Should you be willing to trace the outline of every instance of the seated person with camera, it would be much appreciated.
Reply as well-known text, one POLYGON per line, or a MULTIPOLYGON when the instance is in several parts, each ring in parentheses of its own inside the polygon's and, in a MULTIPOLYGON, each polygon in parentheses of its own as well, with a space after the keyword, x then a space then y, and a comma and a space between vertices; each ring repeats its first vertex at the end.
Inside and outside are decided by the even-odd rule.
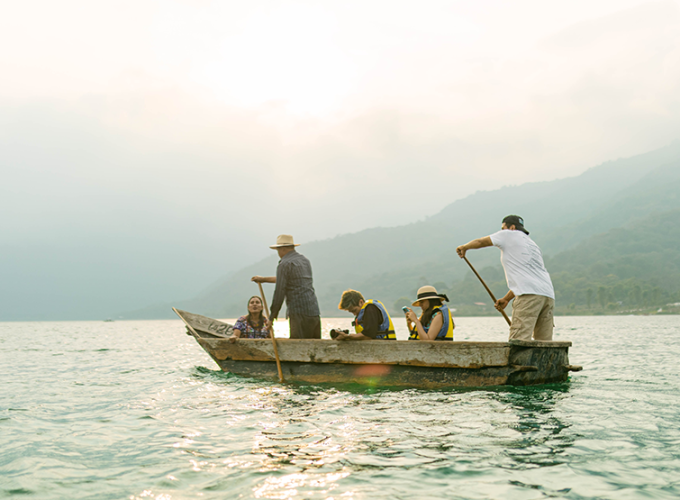
POLYGON ((355 317, 353 323, 356 333, 351 334, 347 331, 331 330, 331 337, 335 340, 371 340, 375 339, 392 340, 396 340, 395 330, 391 318, 383 305, 380 301, 373 299, 365 300, 363 296, 360 292, 353 290, 346 290, 342 295, 338 308, 352 313, 355 317))

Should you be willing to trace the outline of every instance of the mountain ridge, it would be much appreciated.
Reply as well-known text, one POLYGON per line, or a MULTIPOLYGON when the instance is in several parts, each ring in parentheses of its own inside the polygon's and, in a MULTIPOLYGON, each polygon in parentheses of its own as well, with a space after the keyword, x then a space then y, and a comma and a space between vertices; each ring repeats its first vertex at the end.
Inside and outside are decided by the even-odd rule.
MULTIPOLYGON (((474 238, 490 234, 500 229, 500 220, 509 213, 518 213, 524 217, 533 237, 548 257, 567 251, 588 238, 628 224, 632 220, 680 207, 680 141, 665 148, 634 157, 606 162, 574 177, 505 187, 494 191, 482 191, 447 205, 442 211, 422 221, 396 227, 368 229, 306 244, 301 250, 312 262, 317 293, 323 315, 336 313, 338 296, 347 288, 357 288, 367 296, 376 296, 388 305, 426 282, 442 284, 448 288, 468 275, 469 271, 455 254, 455 247, 474 238)), ((274 275, 278 258, 273 255, 219 279, 194 298, 178 302, 178 307, 215 317, 228 317, 240 314, 248 297, 257 293, 257 288, 249 282, 252 275, 274 275)), ((158 306, 128 313, 123 317, 171 317, 170 306, 158 306)), ((498 266, 498 252, 476 252, 473 257, 477 269, 498 266)))

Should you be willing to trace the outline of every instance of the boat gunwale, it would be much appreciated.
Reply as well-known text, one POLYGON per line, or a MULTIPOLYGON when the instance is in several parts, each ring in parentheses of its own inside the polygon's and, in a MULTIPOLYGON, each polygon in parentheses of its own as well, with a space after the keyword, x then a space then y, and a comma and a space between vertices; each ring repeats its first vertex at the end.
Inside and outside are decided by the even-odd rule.
MULTIPOLYGON (((528 347, 555 348, 572 347, 572 341, 556 341, 526 340, 510 339, 506 341, 459 341, 455 340, 451 341, 422 340, 416 341, 422 344, 436 344, 445 349, 449 346, 454 345, 461 346, 466 345, 475 346, 498 347, 511 347, 515 346, 528 347)), ((210 321, 211 324, 217 323, 233 328, 231 324, 221 320, 208 317, 182 310, 176 309, 175 312, 185 321, 193 324, 193 318, 199 318, 210 321)), ((201 332, 211 337, 201 337, 199 338, 214 340, 227 340, 233 337, 224 333, 213 331, 201 324, 197 323, 191 326, 197 333, 201 332)), ((309 342, 340 342, 329 339, 294 339, 283 337, 276 337, 276 342, 296 342, 300 341, 309 342)), ((387 341, 383 340, 363 340, 361 341, 341 341, 354 343, 359 342, 363 344, 376 342, 383 343, 387 341)), ((253 339, 239 338, 237 342, 252 341, 260 341, 268 339, 253 339)), ((408 339, 395 341, 401 343, 408 342, 408 339)))
MULTIPOLYGON (((500 348, 507 347, 526 347, 557 348, 572 347, 572 341, 528 341, 520 340, 498 341, 443 341, 419 340, 418 343, 428 345, 437 345, 447 350, 450 346, 492 347, 500 348)), ((375 340, 349 341, 336 341, 332 339, 292 339, 284 337, 276 337, 276 341, 285 343, 292 342, 320 342, 327 343, 334 342, 338 344, 360 344, 365 345, 377 343, 383 344, 396 341, 375 340)), ((202 340, 217 341, 229 341, 230 337, 201 337, 202 340)), ((254 341, 258 342, 269 341, 269 339, 261 339, 239 338, 236 342, 249 342, 254 341)), ((415 341, 406 340, 395 340, 400 344, 408 342, 415 343, 415 341)), ((204 333, 214 335, 210 332, 201 330, 204 333)))

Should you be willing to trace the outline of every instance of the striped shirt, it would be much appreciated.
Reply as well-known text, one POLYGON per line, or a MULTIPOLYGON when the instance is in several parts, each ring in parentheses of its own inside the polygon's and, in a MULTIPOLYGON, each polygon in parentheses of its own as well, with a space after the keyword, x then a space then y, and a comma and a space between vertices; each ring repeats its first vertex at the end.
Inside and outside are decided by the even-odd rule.
POLYGON ((293 250, 284 256, 279 262, 276 274, 276 286, 271 309, 271 317, 277 317, 285 299, 287 307, 287 315, 296 314, 311 316, 321 316, 313 285, 312 270, 310 262, 307 258, 293 250))

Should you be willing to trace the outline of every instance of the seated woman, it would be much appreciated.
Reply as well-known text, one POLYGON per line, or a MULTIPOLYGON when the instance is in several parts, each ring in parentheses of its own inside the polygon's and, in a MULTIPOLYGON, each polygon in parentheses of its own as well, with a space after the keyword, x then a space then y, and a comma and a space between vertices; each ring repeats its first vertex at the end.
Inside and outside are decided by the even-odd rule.
POLYGON ((235 342, 237 338, 259 339, 270 338, 269 329, 269 323, 263 312, 263 305, 260 296, 252 296, 248 302, 248 315, 239 317, 233 328, 233 335, 230 339, 231 342, 235 342))
POLYGON ((405 308, 408 329, 410 333, 409 340, 431 340, 452 341, 455 325, 450 310, 442 301, 448 301, 448 297, 444 294, 438 294, 435 288, 431 286, 423 286, 418 290, 417 299, 412 305, 418 306, 423 310, 419 319, 410 308, 405 308))

